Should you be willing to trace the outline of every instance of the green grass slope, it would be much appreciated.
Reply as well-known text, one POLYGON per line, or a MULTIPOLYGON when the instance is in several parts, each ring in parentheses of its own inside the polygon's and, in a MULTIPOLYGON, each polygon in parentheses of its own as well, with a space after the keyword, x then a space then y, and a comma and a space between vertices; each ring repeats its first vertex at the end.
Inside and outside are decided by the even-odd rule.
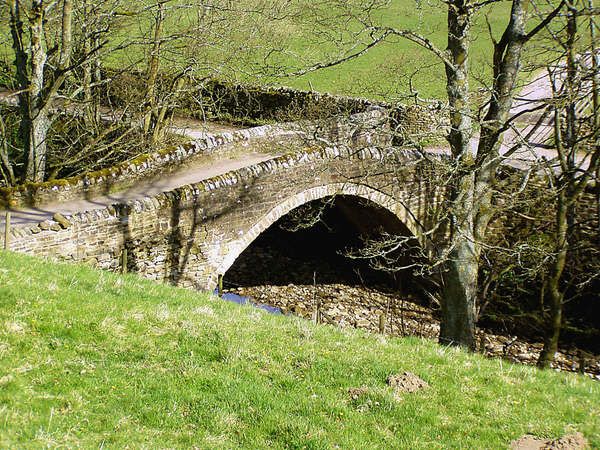
MULTIPOLYGON (((333 93, 389 100, 406 99, 410 85, 424 98, 446 98, 444 66, 432 53, 405 39, 391 38, 361 57, 338 66, 313 72, 299 77, 265 76, 274 72, 293 72, 316 64, 336 60, 358 42, 370 42, 366 32, 357 37, 353 35, 360 29, 358 21, 339 16, 344 9, 331 6, 331 22, 318 33, 310 11, 311 0, 293 0, 288 11, 276 20, 248 12, 256 9, 260 11, 269 3, 258 0, 238 0, 234 9, 213 10, 205 25, 208 29, 190 40, 168 39, 164 46, 161 70, 174 71, 190 66, 195 68, 197 77, 210 76, 244 82, 273 84, 333 93), (332 35, 346 43, 334 46, 332 35), (280 69, 265 69, 264 60, 280 69)), ((380 5, 371 15, 376 25, 412 30, 424 36, 441 49, 447 46, 446 6, 441 2, 423 2, 412 0, 391 0, 387 2, 374 2, 380 5)), ((147 42, 154 22, 154 8, 141 8, 146 12, 130 18, 125 14, 114 23, 109 39, 110 45, 102 56, 105 66, 115 68, 133 67, 145 71, 149 48, 138 43, 147 42), (121 50, 113 49, 130 42, 138 42, 121 50)), ((480 86, 478 80, 491 81, 491 57, 493 46, 488 35, 488 22, 497 40, 510 17, 510 5, 501 2, 483 8, 475 18, 471 47, 471 65, 474 78, 472 90, 480 86)), ((197 8, 178 8, 179 1, 172 1, 167 9, 164 35, 178 34, 197 17, 197 8)), ((0 18, 0 59, 10 65, 14 59, 7 20, 0 18)), ((134 11, 140 4, 133 2, 124 2, 123 9, 134 11)), ((349 2, 356 8, 361 2, 349 2)))
POLYGON ((14 254, 0 253, 0 448, 80 447, 123 448, 168 448, 181 447, 218 448, 506 448, 509 442, 527 432, 551 438, 576 430, 583 432, 595 448, 600 447, 600 384, 574 374, 555 373, 484 358, 417 339, 395 339, 307 323, 296 318, 270 315, 257 309, 230 304, 199 293, 156 284, 131 275, 123 277, 78 266, 51 263, 14 254), (397 397, 385 383, 388 374, 411 370, 431 384, 429 389, 397 397), (365 387, 366 394, 351 400, 348 388, 365 387))
MULTIPOLYGON (((274 79, 275 84, 282 84, 301 89, 314 89, 323 92, 388 100, 400 99, 406 101, 412 87, 423 98, 446 98, 445 67, 433 54, 407 39, 391 38, 364 55, 338 66, 320 70, 295 78, 274 79)), ((374 22, 378 25, 413 31, 427 38, 441 50, 447 47, 447 7, 441 2, 422 2, 411 0, 392 0, 388 2, 381 2, 381 6, 373 16, 374 22)), ((483 9, 475 18, 470 46, 471 70, 474 76, 471 88, 476 89, 482 85, 478 81, 492 82, 491 58, 493 45, 489 36, 487 20, 495 38, 499 39, 510 17, 510 5, 499 3, 483 9)), ((311 40, 310 24, 305 27, 291 33, 284 39, 299 57, 289 57, 281 62, 283 66, 297 66, 300 59, 315 62, 334 60, 335 48, 332 44, 311 40)), ((346 32, 346 38, 351 40, 350 34, 346 32)), ((339 23, 339 29, 345 28, 339 23)))

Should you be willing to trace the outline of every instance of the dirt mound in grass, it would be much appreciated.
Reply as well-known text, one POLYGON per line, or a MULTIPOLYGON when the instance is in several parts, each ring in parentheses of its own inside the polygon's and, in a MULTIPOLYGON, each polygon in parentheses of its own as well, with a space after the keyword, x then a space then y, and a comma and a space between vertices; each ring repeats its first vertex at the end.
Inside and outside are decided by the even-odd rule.
POLYGON ((410 372, 402 372, 404 373, 391 375, 387 378, 386 383, 390 386, 394 388, 397 393, 411 393, 416 392, 422 389, 429 387, 428 383, 426 382, 416 375, 410 372))
POLYGON ((586 449, 590 448, 588 443, 584 436, 580 433, 577 433, 565 436, 558 439, 552 440, 541 439, 531 435, 526 435, 511 443, 511 449, 516 450, 571 450, 586 449))
POLYGON ((363 396, 367 394, 369 390, 366 386, 357 387, 357 388, 353 387, 348 389, 348 394, 350 398, 350 400, 355 401, 359 399, 363 396))

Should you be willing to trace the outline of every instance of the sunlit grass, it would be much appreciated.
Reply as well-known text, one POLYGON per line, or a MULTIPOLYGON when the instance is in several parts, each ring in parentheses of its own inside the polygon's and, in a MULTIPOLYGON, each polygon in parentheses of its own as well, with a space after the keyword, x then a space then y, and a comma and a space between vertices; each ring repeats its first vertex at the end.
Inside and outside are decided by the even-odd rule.
POLYGON ((0 252, 0 448, 38 448, 43 446, 96 447, 303 448, 505 448, 509 442, 527 432, 552 438, 574 430, 583 432, 595 447, 600 445, 600 385, 580 376, 539 370, 481 357, 419 339, 398 339, 311 324, 293 317, 272 316, 260 310, 228 304, 203 294, 145 281, 133 275, 123 277, 79 266, 48 263, 27 257, 0 252), (416 373, 431 385, 427 390, 397 398, 384 381, 389 374, 408 370, 416 373), (365 396, 352 401, 347 389, 363 386, 367 389, 365 396))
MULTIPOLYGON (((273 72, 292 72, 318 62, 334 59, 340 55, 339 47, 322 35, 316 36, 308 10, 309 0, 297 0, 291 3, 294 14, 265 19, 261 14, 246 12, 253 9, 269 12, 268 2, 257 0, 245 0, 235 3, 233 10, 214 11, 210 18, 197 22, 198 8, 180 8, 179 2, 168 2, 165 26, 165 37, 178 33, 186 38, 167 39, 163 47, 163 70, 178 71, 190 66, 194 67, 199 77, 206 75, 239 81, 263 84, 267 83, 341 94, 389 99, 405 98, 412 87, 422 98, 445 97, 444 66, 429 52, 404 39, 391 39, 362 57, 333 68, 317 71, 300 77, 270 76, 273 72), (265 67, 275 63, 282 70, 266 70, 265 67)), ((152 34, 153 9, 138 5, 129 11, 123 4, 110 36, 111 48, 127 44, 125 49, 112 51, 104 55, 104 64, 110 67, 126 67, 145 68, 152 34), (129 16, 137 8, 145 11, 141 16, 129 16)), ((443 2, 416 2, 412 0, 393 0, 372 15, 379 24, 414 30, 424 35, 442 49, 446 47, 446 11, 443 2)), ((471 48, 472 67, 476 79, 489 83, 491 75, 489 65, 492 48, 485 19, 486 15, 496 36, 508 20, 509 5, 501 3, 479 13, 474 27, 471 48)), ((4 60, 12 61, 8 29, 4 25, 0 48, 4 60)), ((347 25, 332 23, 330 28, 343 30, 347 25)), ((348 25, 350 32, 357 31, 356 21, 348 25)), ((350 34, 340 33, 347 41, 350 34)), ((334 9, 330 12, 334 16, 339 12, 334 9)), ((481 84, 474 82, 474 90, 481 84)))

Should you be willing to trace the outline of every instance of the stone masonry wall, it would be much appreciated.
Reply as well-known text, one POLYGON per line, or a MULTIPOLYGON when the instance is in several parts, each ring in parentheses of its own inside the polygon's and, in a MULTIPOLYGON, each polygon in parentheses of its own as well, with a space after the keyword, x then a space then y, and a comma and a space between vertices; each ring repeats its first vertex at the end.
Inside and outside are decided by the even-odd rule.
POLYGON ((34 184, 28 183, 11 188, 0 188, 0 207, 12 206, 17 207, 35 206, 47 203, 108 194, 108 193, 126 189, 140 180, 149 180, 154 177, 180 169, 200 159, 208 159, 217 152, 222 156, 230 156, 243 149, 247 151, 259 151, 266 146, 270 150, 278 142, 294 142, 291 138, 293 131, 287 129, 268 125, 245 130, 215 134, 210 134, 189 144, 168 148, 158 152, 144 154, 135 159, 104 170, 84 174, 80 176, 34 184))
POLYGON ((392 150, 384 152, 373 147, 354 152, 351 148, 312 148, 232 172, 170 192, 97 211, 73 215, 61 224, 47 222, 30 229, 13 229, 11 241, 11 250, 37 255, 88 263, 104 269, 116 270, 120 268, 123 249, 128 249, 128 270, 137 272, 150 279, 166 281, 178 285, 203 289, 214 287, 217 275, 224 272, 235 259, 254 238, 292 207, 322 196, 349 193, 373 200, 390 210, 414 232, 418 233, 419 223, 425 224, 435 210, 435 187, 422 180, 414 170, 415 153, 392 150), (392 161, 404 169, 391 173, 383 169, 392 161))
MULTIPOLYGON (((448 127, 447 115, 443 111, 443 104, 437 100, 427 103, 410 105, 394 103, 301 90, 284 87, 269 87, 240 84, 232 84, 213 80, 199 88, 199 94, 190 96, 192 98, 200 97, 206 106, 207 111, 215 117, 231 117, 253 121, 288 121, 302 118, 317 119, 327 117, 345 116, 366 111, 374 107, 388 111, 393 129, 397 132, 396 141, 401 144, 407 141, 421 141, 425 139, 443 139, 448 127)), ((183 102, 182 107, 193 111, 193 106, 183 102)))
MULTIPOLYGON (((247 124, 286 122, 302 120, 319 120, 336 117, 347 117, 353 114, 364 112, 374 107, 387 110, 393 122, 393 128, 401 132, 400 138, 404 141, 424 133, 428 136, 434 135, 442 139, 449 122, 441 101, 432 100, 410 105, 390 102, 281 87, 234 83, 213 79, 197 85, 191 83, 183 89, 180 97, 170 99, 175 105, 176 114, 191 115, 200 119, 210 119, 224 120, 247 124)), ((130 103, 132 92, 142 96, 144 77, 134 73, 107 73, 106 76, 111 78, 110 88, 105 94, 113 105, 125 105, 130 103)), ((172 97, 172 81, 166 73, 160 79, 158 88, 172 97)))

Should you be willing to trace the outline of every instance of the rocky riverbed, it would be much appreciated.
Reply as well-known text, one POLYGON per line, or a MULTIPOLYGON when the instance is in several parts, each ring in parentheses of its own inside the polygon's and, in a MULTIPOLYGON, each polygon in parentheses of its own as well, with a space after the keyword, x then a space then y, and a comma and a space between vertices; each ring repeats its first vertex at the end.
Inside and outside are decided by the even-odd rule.
MULTIPOLYGON (((409 298, 400 298, 392 294, 361 286, 333 283, 331 284, 303 285, 299 284, 250 286, 228 289, 233 293, 250 298, 253 303, 262 304, 278 307, 285 314, 293 314, 306 319, 314 320, 318 310, 319 322, 341 327, 361 328, 373 332, 379 332, 382 327, 387 335, 406 336, 410 335, 436 339, 439 332, 439 322, 432 309, 418 305, 409 298)), ((478 330, 478 350, 488 356, 505 358, 511 361, 534 366, 543 344, 528 342, 515 336, 498 335, 484 330, 478 330)), ((553 369, 577 372, 583 371, 592 378, 600 380, 600 356, 576 350, 565 352, 558 352, 553 369)))

